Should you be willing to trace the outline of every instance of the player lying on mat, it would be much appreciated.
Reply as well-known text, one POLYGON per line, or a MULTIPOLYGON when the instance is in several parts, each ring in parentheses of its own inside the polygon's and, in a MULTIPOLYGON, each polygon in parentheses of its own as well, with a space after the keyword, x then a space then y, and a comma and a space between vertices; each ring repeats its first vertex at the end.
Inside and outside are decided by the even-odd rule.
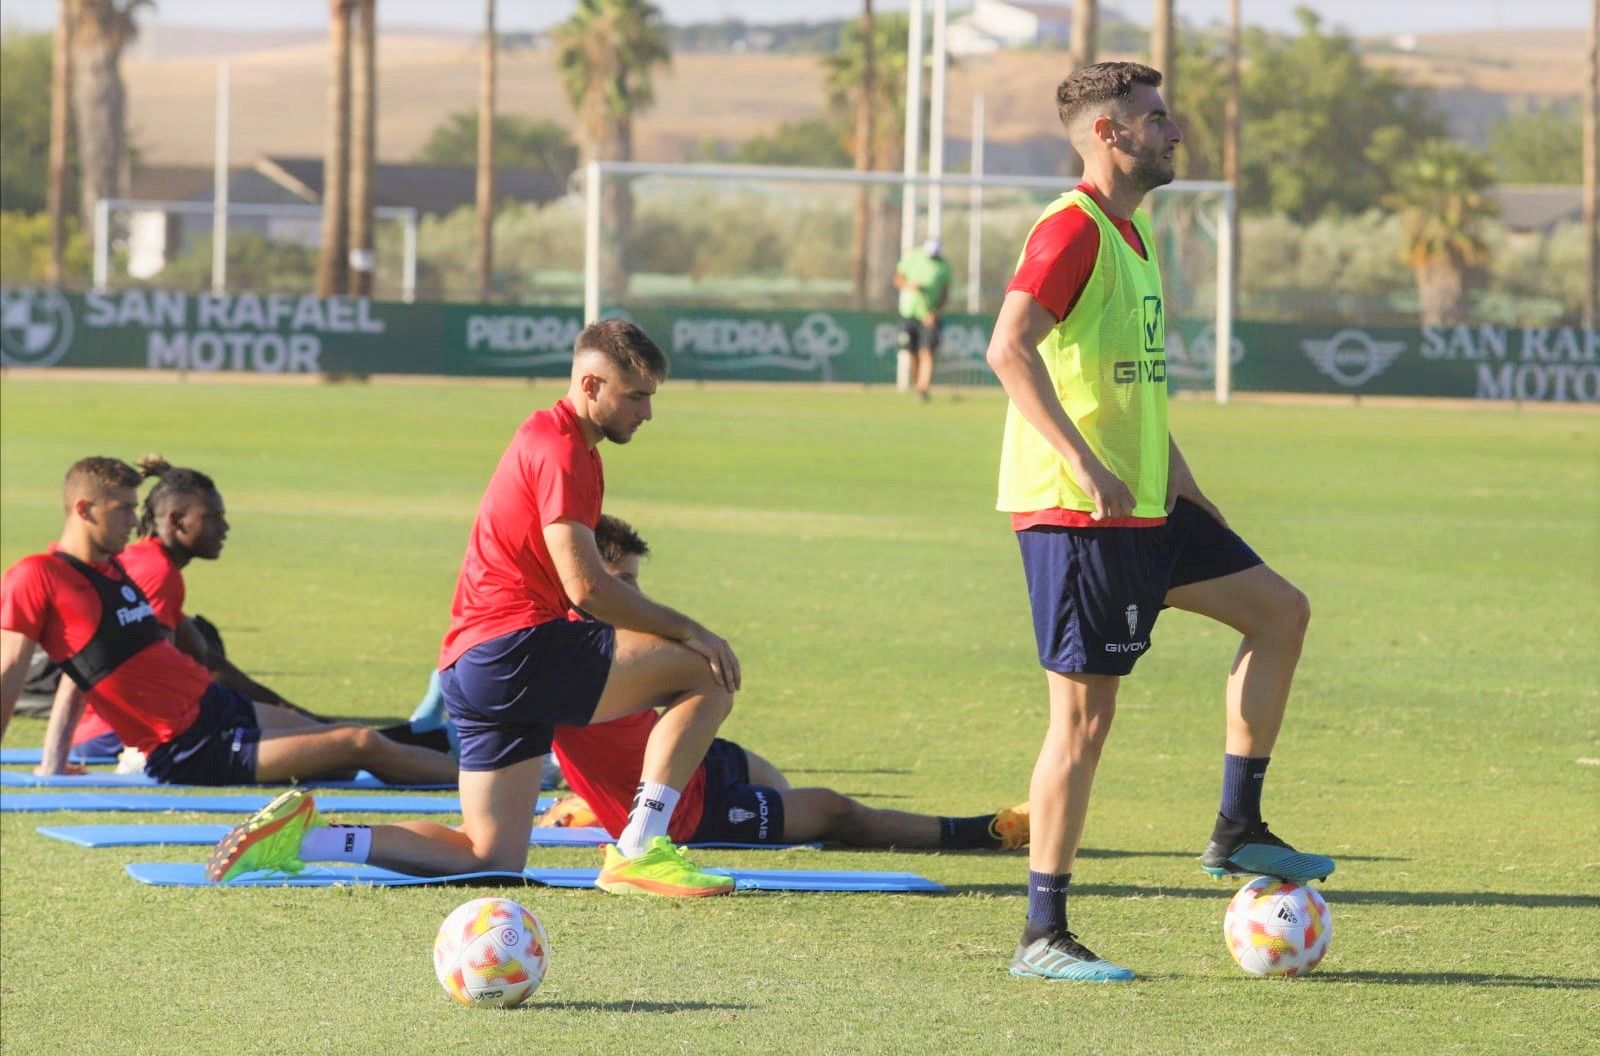
MULTIPOLYGON (((147 455, 137 464, 144 477, 156 480, 144 499, 137 528, 140 540, 124 548, 117 558, 125 573, 150 604, 156 619, 180 650, 204 665, 216 681, 256 702, 290 709, 321 723, 336 722, 304 710, 245 674, 226 657, 219 635, 206 622, 185 614, 186 587, 183 570, 193 559, 216 560, 221 554, 229 529, 223 498, 211 477, 195 469, 172 466, 159 455, 147 455)), ((121 739, 88 703, 72 737, 73 750, 90 754, 114 755, 123 750, 121 739)), ((380 728, 377 732, 392 740, 448 753, 452 749, 443 715, 430 725, 404 723, 380 728)), ((72 682, 64 678, 60 692, 71 692, 72 682)))
MULTIPOLYGON (((830 788, 793 788, 776 766, 738 744, 716 738, 684 790, 668 831, 676 842, 796 843, 820 840, 857 846, 956 849, 1010 849, 1026 845, 1028 838, 1027 804, 975 817, 932 816, 869 807, 830 788)), ((615 836, 624 829, 637 788, 650 733, 659 720, 657 711, 647 710, 616 720, 581 727, 557 726, 553 747, 567 781, 577 795, 549 811, 541 824, 573 824, 583 819, 574 810, 592 810, 594 821, 615 836)), ((625 521, 603 514, 595 530, 595 540, 608 573, 637 589, 640 563, 650 547, 625 521)))
POLYGON ((41 645, 69 676, 71 687, 57 695, 47 729, 39 774, 82 772, 67 765, 69 735, 88 701, 124 742, 146 754, 145 773, 159 781, 208 785, 232 785, 347 776, 363 767, 391 784, 454 782, 457 766, 451 755, 393 741, 360 724, 325 724, 288 709, 254 702, 234 689, 213 681, 207 669, 175 647, 156 618, 152 605, 117 561, 136 519, 139 471, 118 459, 94 457, 74 463, 64 481, 65 522, 60 540, 46 552, 25 557, 6 571, 0 583, 0 738, 5 734, 34 650, 41 645))

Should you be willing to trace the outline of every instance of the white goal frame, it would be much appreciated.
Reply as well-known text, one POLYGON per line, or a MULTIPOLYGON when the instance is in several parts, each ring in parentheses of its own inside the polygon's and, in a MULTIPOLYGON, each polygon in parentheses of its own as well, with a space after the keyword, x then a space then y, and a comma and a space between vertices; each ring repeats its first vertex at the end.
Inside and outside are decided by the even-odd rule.
MULTIPOLYGON (((601 187, 607 175, 628 176, 662 175, 715 181, 748 180, 865 185, 973 189, 975 196, 984 187, 1061 190, 1071 177, 1044 177, 946 174, 934 175, 798 167, 691 163, 676 164, 626 161, 590 161, 584 166, 585 224, 584 261, 584 319, 587 324, 601 317, 601 187)), ((1235 296, 1232 235, 1237 203, 1233 185, 1224 181, 1178 181, 1157 190, 1216 193, 1221 201, 1216 233, 1217 265, 1215 320, 1215 396, 1217 403, 1227 403, 1231 395, 1231 353, 1235 296)))

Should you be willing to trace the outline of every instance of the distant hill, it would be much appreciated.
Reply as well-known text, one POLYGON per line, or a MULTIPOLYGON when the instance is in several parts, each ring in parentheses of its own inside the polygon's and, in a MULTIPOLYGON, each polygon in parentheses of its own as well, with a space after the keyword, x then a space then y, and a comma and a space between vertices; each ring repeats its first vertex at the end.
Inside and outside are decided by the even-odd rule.
MULTIPOLYGON (((245 162, 260 154, 319 155, 322 150, 327 55, 320 34, 236 32, 165 26, 137 47, 125 63, 132 127, 143 158, 154 163, 207 164, 212 157, 215 59, 231 59, 233 116, 230 144, 235 160, 245 162)), ((770 132, 782 121, 814 117, 823 108, 823 79, 818 55, 753 51, 738 53, 680 50, 656 81, 657 104, 636 125, 636 148, 644 160, 679 161, 692 157, 706 136, 732 143, 770 132)), ((1363 41, 1369 61, 1441 90, 1441 101, 1461 139, 1480 145, 1490 122, 1523 102, 1577 97, 1581 89, 1584 39, 1580 31, 1495 32, 1419 36, 1403 50, 1392 40, 1363 41)), ((989 171, 1006 173, 1059 171, 1066 156, 1048 89, 1067 69, 1063 53, 1026 50, 966 60, 951 72, 947 100, 948 159, 953 168, 963 165, 973 94, 986 96, 989 171)), ((379 155, 386 160, 408 160, 447 114, 476 106, 478 59, 474 34, 386 27, 379 45, 379 155)), ((501 56, 499 96, 503 110, 572 125, 572 115, 560 91, 551 52, 535 45, 511 50, 501 56)))

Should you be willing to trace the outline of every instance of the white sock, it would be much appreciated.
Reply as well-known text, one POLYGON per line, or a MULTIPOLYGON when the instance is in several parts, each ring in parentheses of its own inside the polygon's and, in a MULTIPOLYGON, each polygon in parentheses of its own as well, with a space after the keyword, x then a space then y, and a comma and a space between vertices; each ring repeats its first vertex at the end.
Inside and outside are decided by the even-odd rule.
POLYGON ((618 852, 630 858, 640 855, 655 837, 668 835, 669 824, 680 795, 678 791, 662 784, 644 782, 639 785, 627 824, 617 842, 618 852))
POLYGON ((372 840, 372 830, 368 826, 330 825, 312 829, 302 837, 299 853, 301 861, 337 861, 363 864, 367 862, 370 852, 372 840))

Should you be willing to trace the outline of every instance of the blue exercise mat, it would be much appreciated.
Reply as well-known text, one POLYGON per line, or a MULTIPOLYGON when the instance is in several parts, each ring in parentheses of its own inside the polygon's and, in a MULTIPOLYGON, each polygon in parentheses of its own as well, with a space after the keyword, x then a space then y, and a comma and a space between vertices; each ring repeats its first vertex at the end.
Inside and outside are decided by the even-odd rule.
MULTIPOLYGON (((599 871, 581 868, 529 868, 520 873, 492 872, 470 873, 439 877, 418 877, 369 866, 342 866, 312 867, 299 875, 249 875, 221 885, 206 880, 203 863, 134 863, 127 866, 127 873, 138 882, 158 886, 225 887, 324 887, 358 885, 384 886, 533 884, 566 888, 592 888, 599 871)), ((800 870, 706 870, 712 873, 734 876, 737 890, 938 893, 945 891, 944 886, 915 874, 800 870)))
MULTIPOLYGON (((270 802, 272 797, 257 795, 224 795, 198 796, 105 792, 40 792, 0 794, 0 812, 81 811, 163 812, 168 811, 210 813, 250 814, 270 802)), ((404 796, 400 795, 342 796, 316 796, 317 806, 322 813, 451 814, 461 812, 457 797, 404 796)), ((547 796, 539 801, 537 809, 546 811, 555 801, 547 796)))
MULTIPOLYGON (((161 782, 143 773, 125 774, 97 771, 81 775, 61 775, 39 776, 26 771, 0 770, 0 788, 191 788, 216 786, 198 786, 161 782)), ((444 784, 392 785, 384 782, 369 772, 361 771, 353 779, 302 782, 301 787, 352 790, 389 790, 394 789, 443 791, 456 789, 455 782, 444 784)))
MULTIPOLYGON (((228 825, 202 824, 157 824, 124 824, 41 826, 35 831, 44 836, 88 848, 143 846, 212 846, 230 830, 228 825)), ((603 828, 535 828, 530 835, 530 847, 599 847, 614 841, 603 828)), ((817 849, 819 844, 763 845, 724 843, 690 844, 692 846, 734 849, 817 849)))
MULTIPOLYGON (((42 747, 15 747, 13 748, 0 748, 0 765, 38 765, 42 760, 42 747)), ((87 764, 111 764, 117 761, 114 755, 93 754, 85 755, 73 750, 69 755, 70 761, 87 764)))

